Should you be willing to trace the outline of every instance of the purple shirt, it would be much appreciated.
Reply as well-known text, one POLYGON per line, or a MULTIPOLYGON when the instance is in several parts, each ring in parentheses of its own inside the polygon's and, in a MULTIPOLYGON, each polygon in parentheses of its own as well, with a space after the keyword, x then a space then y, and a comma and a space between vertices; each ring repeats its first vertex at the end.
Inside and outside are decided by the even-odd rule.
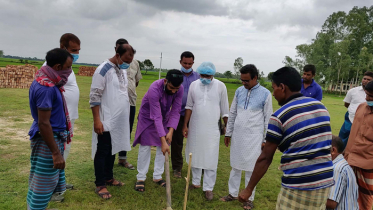
POLYGON ((177 93, 170 95, 166 94, 164 90, 164 79, 159 79, 161 80, 157 80, 151 84, 147 92, 143 98, 139 113, 138 118, 137 128, 134 141, 133 146, 140 144, 144 146, 161 146, 160 138, 164 136, 168 133, 168 128, 171 127, 176 130, 179 121, 182 98, 184 90, 183 86, 181 85, 177 93))
POLYGON ((194 71, 193 70, 189 76, 186 76, 183 72, 184 76, 183 78, 183 82, 182 84, 184 88, 182 100, 182 103, 180 115, 184 116, 185 114, 185 108, 187 101, 188 93, 190 85, 193 81, 198 80, 200 78, 200 74, 194 71))
POLYGON ((29 92, 29 103, 32 116, 34 120, 29 131, 30 139, 31 139, 39 132, 38 119, 38 110, 51 110, 50 123, 53 131, 57 132, 66 130, 66 118, 63 106, 62 95, 60 91, 56 86, 52 87, 43 86, 34 80, 30 87, 29 92))
POLYGON ((320 101, 322 100, 322 89, 320 85, 318 84, 313 80, 312 79, 312 83, 305 89, 304 88, 303 80, 302 78, 301 91, 301 92, 304 96, 313 98, 320 101))

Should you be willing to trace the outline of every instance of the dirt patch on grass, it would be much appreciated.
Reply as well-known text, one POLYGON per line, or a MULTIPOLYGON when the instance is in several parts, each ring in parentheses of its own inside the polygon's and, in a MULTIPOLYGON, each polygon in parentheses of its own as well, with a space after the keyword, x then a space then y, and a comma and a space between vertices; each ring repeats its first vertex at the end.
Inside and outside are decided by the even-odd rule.
POLYGON ((23 142, 27 142, 29 140, 28 131, 29 130, 20 128, 19 124, 22 124, 27 123, 31 124, 32 120, 31 122, 29 118, 23 118, 23 120, 21 121, 14 122, 13 120, 9 120, 5 118, 0 118, 0 137, 1 135, 4 139, 13 140, 18 140, 23 142))

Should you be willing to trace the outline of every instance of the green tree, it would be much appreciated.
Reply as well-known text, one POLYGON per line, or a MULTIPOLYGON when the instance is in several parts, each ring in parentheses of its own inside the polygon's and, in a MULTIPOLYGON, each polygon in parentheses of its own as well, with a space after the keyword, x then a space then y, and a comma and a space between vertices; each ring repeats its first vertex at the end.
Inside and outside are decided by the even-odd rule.
POLYGON ((275 72, 271 72, 267 75, 267 79, 270 81, 272 81, 272 77, 274 73, 275 72))
POLYGON ((141 70, 145 69, 145 67, 143 63, 144 62, 142 62, 138 60, 137 61, 139 64, 140 71, 141 70))
POLYGON ((224 72, 224 76, 227 78, 228 78, 229 81, 229 78, 232 78, 232 72, 228 70, 224 72))
POLYGON ((151 60, 147 59, 145 59, 143 63, 144 67, 146 71, 145 74, 147 74, 147 71, 150 70, 154 69, 154 65, 152 64, 151 60))
POLYGON ((20 63, 23 63, 23 59, 19 59, 20 63))
POLYGON ((3 57, 4 54, 3 50, 0 50, 0 57, 3 57))
POLYGON ((237 57, 239 58, 235 59, 234 66, 234 72, 236 76, 237 80, 239 77, 239 71, 243 66, 243 59, 241 57, 237 57))

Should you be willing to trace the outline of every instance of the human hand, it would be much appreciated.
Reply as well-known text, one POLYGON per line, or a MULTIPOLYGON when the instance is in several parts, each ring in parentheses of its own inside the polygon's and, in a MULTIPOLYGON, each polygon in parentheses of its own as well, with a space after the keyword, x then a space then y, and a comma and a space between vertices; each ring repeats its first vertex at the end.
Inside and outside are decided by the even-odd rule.
POLYGON ((166 136, 165 139, 166 137, 166 142, 170 145, 172 141, 173 131, 169 131, 166 136))
POLYGON ((231 137, 226 136, 224 139, 224 144, 225 142, 226 147, 228 147, 230 143, 231 137))
POLYGON ((161 146, 161 150, 164 156, 165 154, 166 156, 166 152, 168 152, 168 156, 170 154, 170 150, 169 145, 168 145, 166 140, 165 137, 161 137, 162 144, 161 146))
POLYGON ((239 201, 243 203, 243 202, 247 202, 249 198, 252 194, 252 190, 250 193, 246 188, 240 192, 238 198, 239 201))
POLYGON ((54 154, 52 154, 53 164, 53 168, 56 169, 64 169, 65 167, 65 161, 63 157, 59 151, 58 153, 54 154))
POLYGON ((99 120, 95 121, 94 122, 94 130, 98 135, 102 135, 104 131, 104 128, 102 122, 99 120))
POLYGON ((188 138, 188 127, 186 126, 184 126, 182 130, 182 133, 185 138, 188 138))

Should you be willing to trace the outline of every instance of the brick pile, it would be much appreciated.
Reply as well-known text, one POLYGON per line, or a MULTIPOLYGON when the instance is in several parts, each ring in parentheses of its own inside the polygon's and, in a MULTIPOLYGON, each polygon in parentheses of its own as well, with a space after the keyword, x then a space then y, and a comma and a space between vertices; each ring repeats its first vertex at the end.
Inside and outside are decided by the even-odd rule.
POLYGON ((94 73, 97 67, 91 66, 90 67, 86 66, 80 66, 79 69, 79 73, 78 71, 79 76, 93 76, 94 73))
POLYGON ((28 89, 33 81, 34 80, 34 76, 36 72, 38 69, 38 67, 28 64, 24 64, 26 65, 7 65, 4 69, 4 67, 0 68, 0 88, 17 88, 28 89))

